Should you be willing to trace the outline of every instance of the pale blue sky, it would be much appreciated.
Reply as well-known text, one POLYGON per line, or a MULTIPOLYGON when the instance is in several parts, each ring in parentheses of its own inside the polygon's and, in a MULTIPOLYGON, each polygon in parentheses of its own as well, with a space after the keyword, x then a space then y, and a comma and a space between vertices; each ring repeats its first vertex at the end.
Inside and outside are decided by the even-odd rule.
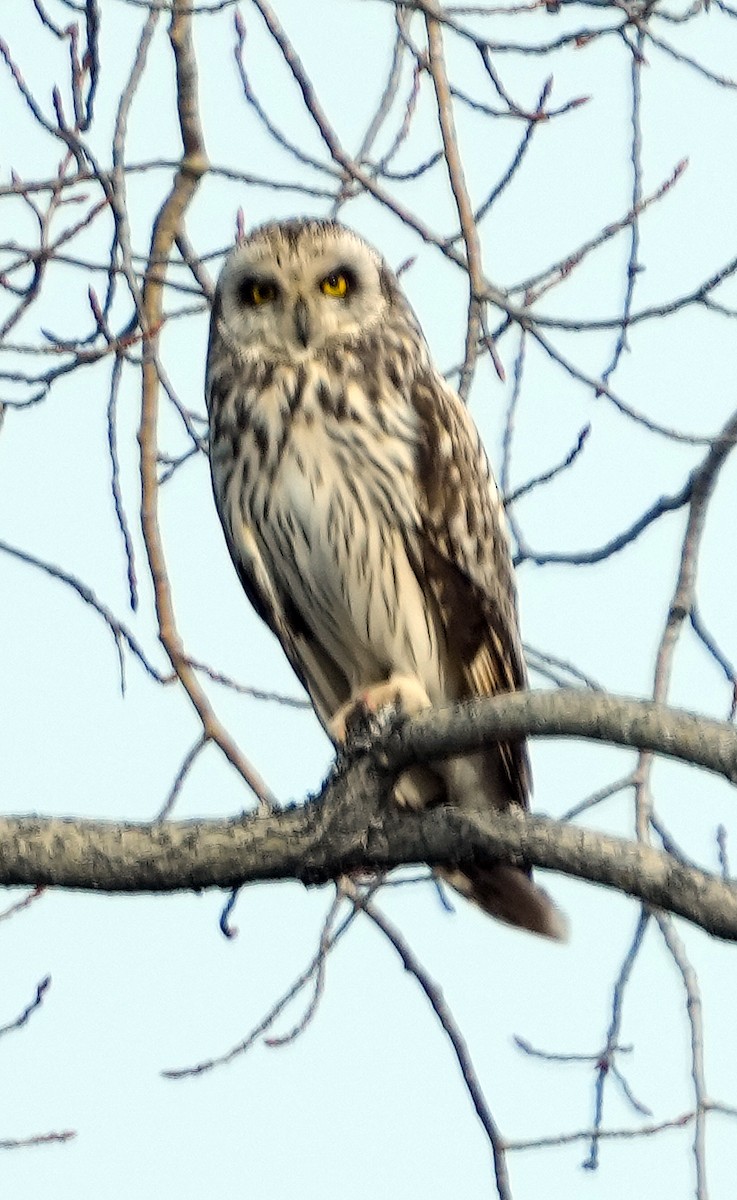
MULTIPOLYGON (((240 936, 227 942, 219 932, 220 894, 149 899, 52 894, 1 926, 0 1026, 22 1011, 47 973, 53 985, 27 1027, 1 1039, 0 1138, 74 1128, 71 1144, 0 1154, 0 1186, 12 1200, 223 1196, 312 1200, 341 1195, 476 1199, 493 1195, 488 1149, 444 1036, 413 981, 369 922, 359 921, 328 961, 325 993, 317 1017, 302 1038, 280 1050, 263 1046, 200 1079, 170 1082, 159 1072, 222 1053, 242 1038, 309 962, 330 900, 329 890, 282 884, 245 889, 233 917, 240 936)), ((62 584, 0 554, 0 750, 3 810, 140 820, 154 816, 199 728, 183 695, 159 688, 128 658, 126 696, 120 697, 115 649, 103 623, 62 584)), ((462 1029, 490 1105, 506 1137, 526 1137, 589 1127, 593 1073, 588 1065, 551 1066, 523 1057, 511 1042, 515 1033, 550 1051, 597 1054, 605 1040, 612 984, 638 919, 634 902, 551 875, 544 882, 571 916, 572 942, 563 949, 496 925, 459 900, 454 917, 443 912, 430 885, 386 891, 380 900, 441 986, 462 1029)), ((0 436, 0 537, 79 576, 134 630, 160 665, 136 512, 138 379, 128 367, 118 400, 121 482, 137 545, 140 613, 128 612, 124 562, 110 498, 105 418, 109 362, 62 380, 46 403, 6 417, 0 436)), ((554 101, 589 94, 590 103, 537 131, 525 168, 482 229, 486 271, 505 286, 545 266, 627 211, 628 59, 621 42, 610 40, 556 57, 554 101)), ((700 453, 638 430, 530 347, 515 437, 514 484, 559 461, 588 422, 593 432, 574 470, 519 505, 518 517, 536 550, 596 547, 682 480, 700 453)), ((733 255, 737 99, 651 48, 643 77, 644 188, 650 192, 687 156, 691 165, 672 194, 644 216, 636 308, 685 293, 733 255)), ((683 513, 664 520, 625 553, 594 569, 521 568, 519 582, 525 640, 576 664, 614 691, 646 696, 675 575, 683 513)), ((161 520, 179 627, 191 654, 253 686, 299 693, 278 646, 249 609, 226 554, 203 458, 186 463, 161 492, 161 520)), ((656 420, 702 434, 714 433, 735 405, 736 357, 732 321, 689 309, 664 325, 640 324, 612 383, 618 394, 656 420)), ((386 3, 279 0, 277 7, 348 150, 358 147, 381 86, 393 36, 386 3)), ((599 1172, 581 1174, 586 1145, 509 1156, 514 1200, 617 1199, 685 1200, 694 1194, 688 1130, 603 1147, 599 1172)), ((635 1048, 620 1062, 635 1093, 661 1121, 692 1107, 682 985, 652 928, 628 991, 622 1040, 635 1048)), ((201 18, 197 36, 206 140, 212 162, 293 180, 319 179, 276 152, 244 105, 232 60, 231 14, 201 18)), ((210 687, 219 714, 281 800, 300 799, 320 786, 332 754, 311 713, 269 706, 210 687)), ((440 366, 462 358, 464 294, 462 275, 374 203, 361 198, 342 213, 396 265, 418 256, 403 280, 440 366)), ((681 928, 705 995, 707 1083, 712 1097, 736 1104, 735 949, 681 928)), ((673 764, 658 764, 654 776, 656 803, 677 841, 707 867, 716 868, 715 828, 737 829, 727 785, 673 764)), ((735 463, 722 476, 702 554, 699 597, 710 630, 735 659, 735 463)), ((632 766, 632 754, 591 745, 539 743, 533 747, 536 808, 554 815, 632 766)), ((187 222, 192 242, 201 254, 229 245, 239 204, 249 221, 326 209, 325 203, 211 178, 204 181, 187 222)), ((130 122, 130 160, 177 154, 169 48, 162 20, 130 122)), ((243 3, 252 84, 278 124, 311 155, 322 149, 254 8, 243 3)), ((542 311, 569 316, 614 316, 621 301, 627 243, 615 238, 545 299, 542 311)), ((107 137, 144 13, 118 0, 103 7, 102 81, 93 148, 108 163, 107 137)), ((32 124, 4 68, 0 71, 1 175, 47 176, 60 153, 32 124)), ((65 48, 43 33, 30 3, 17 0, 0 25, 26 78, 49 110, 52 81, 65 82, 65 48)), ((510 163, 519 129, 458 112, 469 184, 480 200, 510 163)), ((89 326, 86 273, 61 269, 14 339, 34 342, 42 326, 63 338, 89 326)), ((162 355, 183 403, 201 412, 207 318, 202 313, 165 330, 162 355)), ((211 748, 195 766, 175 809, 179 816, 232 814, 248 801, 237 778, 211 748)), ((730 695, 714 666, 687 636, 676 660, 672 702, 724 717, 730 695)), ((686 27, 660 30, 716 71, 733 70, 737 25, 715 10, 686 27)), ((735 1127, 716 1115, 709 1124, 711 1200, 730 1200, 737 1166, 735 1127)), ((471 404, 496 465, 508 390, 482 365, 471 404)), ((438 168, 402 196, 443 233, 454 226, 449 190, 438 168)), ((143 253, 166 174, 131 179, 134 248, 143 253)), ((552 64, 499 57, 503 78, 520 102, 533 104, 552 64)), ((558 348, 591 374, 600 372, 614 345, 612 333, 580 339, 552 333, 558 348)), ((523 29, 535 42, 604 18, 582 6, 554 17, 542 12, 523 29)), ((495 103, 472 49, 449 45, 449 66, 464 89, 495 103)), ((430 96, 424 96, 411 146, 397 161, 409 168, 437 144, 430 96)), ((631 797, 625 795, 588 815, 585 823, 627 835, 632 829, 631 797)), ((28 238, 31 223, 21 204, 3 200, 0 240, 28 238)), ((609 1087, 606 1126, 637 1126, 637 1114, 609 1087)), ((185 448, 180 425, 164 405, 160 445, 173 452, 185 448)), ((523 35, 517 20, 496 17, 483 27, 498 40, 523 35)), ((84 253, 104 259, 108 230, 85 238, 84 253)), ((510 380, 517 339, 499 344, 510 380)), ((287 1031, 303 1010, 300 1000, 275 1029, 287 1031)), ((70 10, 48 0, 56 20, 68 21, 70 10)), ((735 303, 733 283, 719 297, 735 303)))

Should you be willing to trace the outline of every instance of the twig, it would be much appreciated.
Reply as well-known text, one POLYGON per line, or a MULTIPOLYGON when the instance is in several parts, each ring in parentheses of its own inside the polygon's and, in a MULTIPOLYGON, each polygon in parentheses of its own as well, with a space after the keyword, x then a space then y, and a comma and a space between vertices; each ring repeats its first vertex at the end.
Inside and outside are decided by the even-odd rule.
POLYGON ((371 903, 365 900, 357 888, 346 883, 347 892, 356 907, 363 911, 381 931, 398 954, 404 967, 417 981, 428 1000, 442 1028, 452 1045, 464 1082, 477 1114, 491 1146, 497 1192, 500 1200, 512 1200, 508 1171, 506 1162, 504 1141, 487 1103, 470 1056, 467 1045, 438 985, 429 975, 396 927, 371 903))
POLYGON ((737 710, 737 671, 731 662, 721 650, 703 622, 700 611, 694 601, 691 605, 689 611, 689 620, 695 633, 722 671, 731 687, 732 693, 728 719, 732 720, 737 710))
MULTIPOLYGON (((639 1138, 647 1138, 660 1133, 682 1129, 695 1120, 696 1112, 689 1112, 668 1120, 643 1125, 636 1128, 581 1130, 566 1134, 558 1134, 538 1138, 509 1140, 505 1142, 505 1149, 511 1152, 521 1150, 544 1149, 571 1144, 580 1141, 590 1141, 595 1137, 598 1142, 609 1140, 631 1140, 639 1138)), ((721 1112, 723 1107, 716 1104, 707 1103, 707 1111, 721 1112)), ((726 1115, 737 1116, 737 1112, 727 1110, 726 1115)))
MULTIPOLYGON (((321 937, 318 949, 305 971, 296 979, 246 1037, 222 1055, 202 1061, 192 1066, 181 1068, 161 1071, 163 1078, 178 1079, 200 1075, 232 1061, 243 1054, 263 1036, 290 1003, 314 977, 317 971, 321 969, 326 956, 345 933, 354 921, 356 914, 353 910, 344 920, 338 928, 325 939, 321 937)), ((332 915, 335 905, 334 900, 328 915, 332 915)))
POLYGON ((240 694, 254 699, 304 711, 312 711, 312 706, 309 700, 288 695, 268 689, 264 689, 242 684, 225 674, 214 669, 203 662, 190 657, 188 661, 194 669, 204 674, 214 682, 226 687, 240 694))
POLYGON ((589 1155, 583 1164, 585 1169, 594 1170, 598 1167, 600 1132, 603 1120, 604 1095, 606 1082, 618 1043, 622 1020, 625 991, 636 960, 639 954, 650 917, 650 913, 644 907, 641 912, 632 942, 623 962, 613 990, 611 1019, 604 1047, 600 1056, 594 1091, 594 1120, 589 1155))
POLYGON ((170 789, 166 801, 154 819, 157 823, 168 819, 189 772, 202 751, 207 745, 209 740, 204 733, 193 745, 185 756, 170 789))
MULTIPOLYGON (((486 290, 482 264, 480 242, 461 159, 444 56, 442 33, 438 22, 428 15, 426 21, 429 57, 428 61, 436 96, 438 115, 448 176, 455 201, 465 246, 470 290, 468 309, 465 356, 458 387, 459 395, 466 401, 472 383, 480 329, 482 296, 486 290)), ((504 371, 491 341, 489 350, 500 380, 504 378, 504 371)))
POLYGON ((539 566, 555 563, 565 563, 571 565, 594 565, 609 558, 631 544, 656 521, 666 514, 677 510, 689 503, 692 494, 693 474, 677 493, 660 497, 634 522, 627 528, 596 549, 579 552, 536 552, 521 541, 515 560, 517 566, 528 560, 539 566))
POLYGON ((264 1038, 264 1044, 272 1048, 279 1048, 290 1044, 302 1034, 314 1018, 324 991, 325 976, 327 957, 332 944, 332 932, 340 904, 345 894, 343 888, 339 885, 334 899, 327 913, 320 936, 315 963, 314 980, 312 996, 301 1017, 289 1031, 281 1035, 264 1038))
POLYGON ((576 442, 563 460, 553 467, 537 475, 504 496, 504 502, 506 510, 520 499, 540 486, 552 481, 572 465, 581 454, 592 427, 587 423, 579 432, 576 442))
POLYGON ((587 811, 615 795, 636 785, 636 773, 632 771, 609 784, 593 792, 587 797, 564 812, 559 819, 564 822, 573 820, 587 811))
POLYGON ((717 831, 717 842, 720 866, 722 877, 725 881, 731 881, 731 876, 727 846, 727 831, 724 825, 719 825, 717 831))
MULTIPOLYGON (((157 682, 163 684, 171 682, 173 676, 165 676, 151 663, 139 643, 129 631, 96 596, 90 588, 77 578, 59 567, 0 540, 0 551, 38 569, 71 587, 83 601, 95 610, 102 618, 114 637, 117 649, 120 650, 120 643, 124 642, 149 675, 157 682)), ((121 673, 121 686, 125 677, 121 673)))
POLYGON ((692 1076, 695 1104, 695 1121, 693 1151, 696 1180, 696 1200, 708 1200, 708 1191, 706 1175, 706 1148, 705 1144, 706 1126, 707 1089, 705 1077, 703 1017, 700 990, 696 973, 688 958, 683 942, 677 933, 669 914, 656 912, 654 916, 669 952, 675 963, 681 976, 686 995, 686 1008, 691 1035, 692 1076))
POLYGON ((35 1147, 50 1144, 66 1142, 78 1136, 75 1130, 64 1130, 50 1132, 19 1138, 0 1138, 0 1150, 11 1150, 35 1147))
POLYGON ((630 242, 621 325, 612 356, 602 373, 602 379, 607 383, 618 366, 622 353, 628 348, 627 328, 632 309, 636 279, 641 267, 639 260, 640 234, 639 227, 639 211, 642 204, 642 139, 641 116, 641 72, 643 61, 642 47, 644 38, 642 29, 638 29, 635 46, 631 46, 623 32, 623 38, 631 51, 631 112, 630 117, 632 132, 630 156, 632 168, 632 188, 631 211, 633 215, 629 228, 630 242))
POLYGON ((131 610, 136 611, 138 606, 138 598, 134 548, 122 497, 120 483, 120 467, 117 446, 117 402, 123 365, 123 360, 121 354, 116 354, 113 360, 107 414, 108 444, 111 467, 111 475, 110 484, 116 518, 123 542, 131 610))
POLYGON ((38 1010, 42 1004, 46 994, 51 985, 51 976, 46 976, 39 983, 36 988, 35 996, 17 1017, 5 1025, 0 1027, 0 1037, 1 1037, 22 1027, 29 1021, 34 1012, 38 1010))
POLYGON ((144 346, 141 419, 138 437, 141 455, 141 524, 153 586, 160 640, 202 723, 203 735, 217 744, 251 789, 263 809, 274 804, 274 796, 216 717, 190 665, 177 629, 158 518, 157 443, 158 395, 160 383, 156 349, 161 322, 165 271, 175 239, 181 229, 184 214, 208 165, 199 120, 196 65, 191 34, 190 0, 175 0, 169 32, 177 73, 177 100, 183 148, 183 158, 170 192, 155 218, 152 233, 149 264, 142 295, 142 322, 145 335, 144 346))
POLYGON ((6 920, 11 918, 28 907, 42 896, 43 896, 46 890, 41 887, 35 887, 25 896, 21 899, 11 904, 5 909, 0 912, 0 921, 6 920))

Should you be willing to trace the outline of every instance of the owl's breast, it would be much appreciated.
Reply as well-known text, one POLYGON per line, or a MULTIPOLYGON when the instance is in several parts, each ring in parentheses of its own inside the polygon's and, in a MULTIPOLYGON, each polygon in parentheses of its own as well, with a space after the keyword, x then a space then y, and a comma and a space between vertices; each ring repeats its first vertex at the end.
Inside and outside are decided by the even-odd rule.
POLYGON ((418 490, 417 414, 399 395, 379 397, 345 377, 330 388, 323 373, 295 369, 281 378, 277 370, 266 388, 234 390, 226 397, 211 428, 211 464, 217 503, 235 553, 252 573, 253 554, 240 554, 239 546, 255 543, 261 567, 277 597, 287 598, 343 673, 351 690, 398 672, 417 676, 433 700, 443 697, 439 621, 422 583, 421 502, 418 490))
POLYGON ((315 388, 304 390, 302 403, 294 408, 286 425, 266 449, 247 495, 248 516, 270 574, 283 594, 287 594, 333 658, 358 682, 380 678, 399 668, 434 677, 435 633, 428 619, 421 588, 414 569, 419 525, 415 439, 410 419, 397 412, 379 412, 358 385, 348 385, 334 405, 315 388))
POLYGON ((306 525, 323 527, 331 511, 329 501, 335 496, 349 504, 388 514, 396 520, 396 506, 402 507, 402 521, 416 521, 415 484, 417 473, 417 425, 415 412, 397 396, 387 397, 365 389, 360 379, 340 377, 331 381, 324 364, 276 371, 270 387, 244 401, 237 425, 248 464, 243 476, 254 519, 266 527, 277 510, 306 525))
POLYGON ((398 524, 389 511, 389 496, 404 493, 404 510, 411 507, 412 485, 409 477, 402 478, 396 469, 390 482, 385 468, 373 463, 367 446, 366 429, 361 423, 347 417, 337 418, 307 409, 295 415, 263 503, 255 502, 260 534, 278 561, 278 569, 307 581, 321 603, 341 607, 350 604, 355 572, 370 571, 373 543, 389 523, 398 524))

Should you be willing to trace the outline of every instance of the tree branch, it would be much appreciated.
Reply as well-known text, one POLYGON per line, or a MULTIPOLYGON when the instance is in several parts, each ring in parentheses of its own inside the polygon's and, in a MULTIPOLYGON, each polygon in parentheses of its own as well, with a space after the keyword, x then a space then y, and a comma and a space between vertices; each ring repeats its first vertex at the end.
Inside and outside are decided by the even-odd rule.
POLYGON ((511 695, 470 705, 454 713, 434 712, 384 736, 371 751, 340 763, 318 797, 310 803, 230 821, 194 821, 149 825, 34 818, 0 819, 0 885, 44 885, 112 892, 163 892, 214 887, 227 889, 262 880, 293 879, 316 885, 358 869, 384 871, 406 863, 442 864, 499 859, 541 867, 608 886, 683 917, 722 939, 737 940, 737 887, 647 846, 521 813, 462 812, 444 805, 418 814, 401 811, 385 801, 398 767, 513 735, 554 736, 566 733, 650 748, 699 763, 734 779, 737 772, 737 732, 732 727, 648 703, 562 691, 511 695))
POLYGON ((737 784, 737 729, 732 725, 661 704, 604 694, 593 694, 576 689, 559 689, 554 692, 522 692, 469 702, 452 710, 434 710, 391 732, 383 747, 387 767, 396 769, 456 752, 477 750, 488 742, 523 737, 578 737, 648 750, 705 768, 737 784))

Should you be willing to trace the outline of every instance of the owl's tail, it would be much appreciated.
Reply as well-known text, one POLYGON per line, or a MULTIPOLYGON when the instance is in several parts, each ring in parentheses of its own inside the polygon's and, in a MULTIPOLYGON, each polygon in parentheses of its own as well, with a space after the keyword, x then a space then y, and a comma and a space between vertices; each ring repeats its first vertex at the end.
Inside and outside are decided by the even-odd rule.
MULTIPOLYGON (((436 868, 435 873, 465 897, 473 901, 486 913, 513 926, 522 928, 561 942, 568 937, 568 922, 548 894, 533 882, 528 872, 509 864, 492 863, 488 866, 470 865, 464 870, 456 868, 436 868)), ((474 807, 504 809, 509 807, 509 781, 502 768, 499 753, 478 753, 452 758, 432 765, 418 764, 402 771, 393 789, 393 801, 401 807, 418 811, 447 800, 459 808, 474 807)), ((354 696, 334 713, 326 725, 334 742, 345 743, 355 717, 389 708, 413 715, 430 707, 430 701, 422 684, 413 676, 394 675, 354 696)))
POLYGON ((524 871, 511 865, 499 863, 486 867, 472 866, 466 872, 456 869, 436 869, 436 874, 464 896, 474 902, 486 913, 508 924, 525 929, 555 940, 564 941, 568 936, 568 921, 546 891, 535 884, 524 871))

